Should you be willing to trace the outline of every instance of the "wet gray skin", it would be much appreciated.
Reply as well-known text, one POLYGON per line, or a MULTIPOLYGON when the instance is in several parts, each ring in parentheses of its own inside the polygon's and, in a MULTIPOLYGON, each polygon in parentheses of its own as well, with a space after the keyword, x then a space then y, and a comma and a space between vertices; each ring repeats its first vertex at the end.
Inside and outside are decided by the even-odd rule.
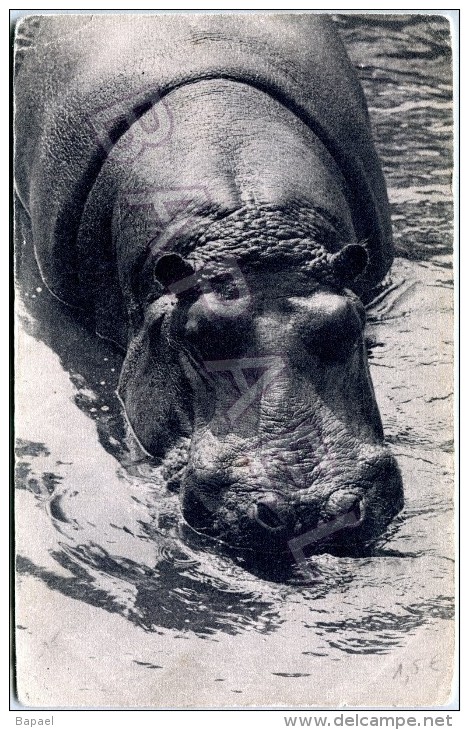
MULTIPOLYGON (((375 677, 375 702, 405 703, 413 690, 419 704, 445 703, 450 692, 453 585, 452 523, 453 465, 450 437, 452 365, 452 313, 451 76, 449 22, 442 16, 338 16, 372 107, 374 127, 392 196, 398 257, 388 293, 371 308, 369 334, 380 344, 371 351, 370 366, 386 437, 398 457, 406 491, 406 511, 398 517, 367 559, 353 560, 317 556, 277 583, 256 578, 220 556, 212 538, 202 539, 191 529, 183 530, 183 540, 174 535, 177 496, 164 490, 163 480, 150 481, 148 464, 141 464, 143 479, 126 466, 128 455, 121 456, 122 442, 109 444, 110 414, 99 409, 104 404, 114 414, 112 368, 121 362, 100 339, 84 335, 72 312, 55 307, 47 321, 55 339, 35 342, 22 363, 29 384, 27 402, 31 415, 17 432, 21 438, 44 442, 52 455, 32 457, 28 490, 17 490, 21 587, 26 600, 31 584, 46 591, 47 606, 58 600, 57 611, 28 611, 27 601, 18 622, 30 628, 18 632, 18 642, 43 636, 49 620, 51 637, 61 622, 79 653, 63 688, 52 682, 50 704, 73 703, 83 685, 82 666, 90 664, 89 656, 106 656, 116 669, 93 690, 93 704, 120 704, 124 687, 115 679, 121 674, 128 690, 129 667, 134 667, 134 702, 160 689, 161 706, 166 706, 165 683, 154 680, 163 670, 152 670, 142 662, 161 664, 165 650, 180 678, 184 666, 190 684, 195 673, 187 655, 198 657, 198 681, 221 706, 238 697, 247 706, 256 703, 259 685, 266 687, 265 702, 323 702, 326 696, 339 705, 345 695, 356 704, 370 701, 370 683, 357 682, 356 675, 375 677), (225 665, 235 649, 238 664, 254 668, 242 684, 232 684, 225 665), (406 680, 405 661, 410 646, 422 649, 423 670, 406 680), (383 683, 381 668, 393 659, 397 668, 404 659, 402 681, 383 683), (70 524, 52 518, 43 501, 51 495, 62 508, 70 524), (430 647, 443 648, 431 666, 423 663, 430 647), (83 622, 97 625, 88 642, 83 640, 83 622), (109 642, 116 620, 120 620, 119 642, 109 642), (71 384, 70 374, 83 373, 86 382, 71 384), (50 494, 52 472, 61 482, 50 494), (190 537, 207 547, 192 551, 190 537), (323 672, 327 662, 344 672, 323 672), (98 402, 86 399, 90 388, 98 395, 98 402), (253 665, 253 650, 257 646, 260 660, 253 665), (320 580, 312 581, 313 568, 319 572, 320 580)), ((174 704, 187 702, 187 682, 170 683, 174 704)), ((47 678, 51 655, 39 645, 37 673, 47 678)), ((37 285, 44 289, 33 301, 44 318, 45 288, 39 280, 29 290, 29 303, 37 285)), ((68 48, 74 38, 83 46, 82 34, 64 38, 68 48)), ((349 528, 337 542, 354 533, 349 528)))
POLYGON ((290 540, 306 540, 309 552, 361 544, 380 534, 402 506, 402 486, 396 463, 383 442, 383 430, 370 379, 364 342, 365 311, 358 295, 378 284, 389 261, 389 249, 382 254, 358 242, 346 184, 334 159, 315 136, 289 112, 263 94, 230 82, 203 82, 169 95, 175 132, 166 146, 143 151, 131 178, 125 165, 119 162, 119 144, 104 166, 88 206, 91 218, 107 185, 114 190, 113 228, 120 267, 119 277, 127 294, 127 308, 134 316, 119 391, 133 432, 148 453, 162 458, 181 435, 191 439, 186 470, 172 478, 179 486, 184 518, 197 530, 233 546, 256 550, 291 552, 290 540), (148 226, 149 207, 129 205, 129 190, 174 189, 183 182, 191 202, 151 239, 148 226), (193 118, 198 120, 198 133, 187 149, 193 118), (193 186, 194 176, 204 182, 203 197, 193 186), (233 134, 245 130, 249 143, 233 134))
POLYGON ((220 28, 216 19, 170 20, 167 30, 175 38, 157 55, 159 23, 145 25, 145 43, 134 26, 130 36, 91 22, 76 39, 61 40, 61 23, 40 21, 40 41, 32 44, 18 71, 17 113, 31 122, 21 127, 16 164, 18 195, 31 220, 36 255, 45 283, 60 300, 91 311, 99 334, 120 344, 127 353, 118 389, 132 432, 149 454, 163 459, 182 436, 191 439, 186 469, 172 478, 179 482, 184 517, 196 529, 229 544, 257 550, 287 549, 291 540, 306 538, 313 550, 364 542, 381 533, 403 504, 398 468, 383 442, 382 428, 368 371, 363 335, 364 311, 358 297, 367 296, 388 272, 393 256, 387 195, 359 82, 330 21, 315 15, 299 24, 274 17, 264 23, 226 16, 220 28), (100 133, 103 107, 112 115, 104 146, 100 133), (186 23, 191 25, 206 46, 187 42, 186 23), (35 71, 43 63, 55 70, 56 85, 46 83, 48 74, 35 71), (109 44, 109 53, 99 51, 103 33, 109 44))
MULTIPOLYGON (((364 339, 365 309, 353 291, 306 281, 296 273, 259 271, 255 274, 243 273, 249 292, 241 297, 229 271, 214 278, 212 291, 199 286, 176 295, 168 293, 148 306, 143 326, 129 350, 119 387, 132 428, 147 452, 162 456, 175 431, 192 437, 187 467, 179 475, 183 513, 190 526, 231 546, 266 551, 288 551, 297 545, 311 553, 334 548, 347 550, 380 535, 402 506, 402 484, 396 462, 383 442, 383 431, 368 369, 364 339), (154 396, 164 388, 165 398, 154 396)), ((188 264, 172 253, 159 259, 156 272, 162 284, 171 287, 171 280, 191 273, 188 264)), ((357 255, 357 245, 346 250, 350 259, 357 255)))

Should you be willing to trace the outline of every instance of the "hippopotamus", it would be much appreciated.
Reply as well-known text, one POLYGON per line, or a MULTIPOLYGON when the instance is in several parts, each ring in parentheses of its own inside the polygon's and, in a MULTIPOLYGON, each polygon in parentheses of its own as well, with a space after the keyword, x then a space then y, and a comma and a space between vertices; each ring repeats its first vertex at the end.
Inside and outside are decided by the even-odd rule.
POLYGON ((390 268, 393 257, 391 224, 385 182, 374 145, 364 94, 331 19, 319 14, 222 14, 27 16, 17 26, 15 70, 15 172, 17 197, 30 222, 36 259, 46 287, 66 305, 87 311, 99 335, 113 341, 125 354, 118 390, 130 434, 153 459, 163 460, 182 439, 188 444, 187 463, 172 476, 172 488, 179 489, 183 518, 194 530, 237 549, 299 553, 308 543, 312 553, 363 545, 379 537, 404 504, 399 468, 386 443, 368 366, 364 333, 367 301, 390 268))

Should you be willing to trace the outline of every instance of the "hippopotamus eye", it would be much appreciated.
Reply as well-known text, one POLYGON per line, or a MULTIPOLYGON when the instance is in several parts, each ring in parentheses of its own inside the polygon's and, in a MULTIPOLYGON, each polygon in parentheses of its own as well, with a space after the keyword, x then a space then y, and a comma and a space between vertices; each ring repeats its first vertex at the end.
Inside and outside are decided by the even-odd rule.
POLYGON ((222 306, 216 306, 220 304, 215 294, 201 296, 198 301, 191 306, 188 312, 185 328, 185 333, 188 341, 207 359, 222 359, 236 356, 244 352, 250 344, 252 336, 251 318, 247 309, 243 309, 241 300, 237 299, 222 306))
POLYGON ((215 293, 218 298, 225 300, 233 300, 239 298, 239 291, 230 273, 222 273, 210 278, 210 284, 211 290, 215 293))
POLYGON ((299 334, 304 344, 312 354, 324 361, 331 362, 343 360, 349 357, 355 349, 363 332, 363 323, 354 302, 352 303, 347 297, 334 294, 320 293, 312 298, 311 305, 298 324, 299 334))

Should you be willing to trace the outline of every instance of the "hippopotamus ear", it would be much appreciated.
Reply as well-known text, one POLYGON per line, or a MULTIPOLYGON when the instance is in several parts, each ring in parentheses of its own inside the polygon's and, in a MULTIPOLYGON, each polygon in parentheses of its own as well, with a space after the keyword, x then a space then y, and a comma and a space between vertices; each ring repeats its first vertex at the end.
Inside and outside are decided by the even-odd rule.
POLYGON ((188 290, 193 289, 197 282, 194 269, 191 264, 186 261, 179 255, 175 253, 169 253, 161 256, 156 262, 153 273, 156 281, 162 285, 165 289, 169 289, 173 293, 179 295, 188 290))
POLYGON ((345 284, 351 283, 364 272, 368 264, 369 260, 368 254, 364 246, 359 244, 351 244, 346 246, 336 254, 333 255, 331 261, 334 272, 339 281, 345 284))

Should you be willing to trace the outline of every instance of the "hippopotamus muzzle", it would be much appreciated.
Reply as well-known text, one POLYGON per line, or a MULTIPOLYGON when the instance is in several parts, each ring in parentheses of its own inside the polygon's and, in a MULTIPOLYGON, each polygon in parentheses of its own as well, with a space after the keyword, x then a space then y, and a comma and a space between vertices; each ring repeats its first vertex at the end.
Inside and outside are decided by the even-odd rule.
POLYGON ((183 513, 186 520, 193 529, 237 549, 243 549, 274 553, 295 553, 295 545, 300 541, 303 555, 306 551, 311 554, 327 551, 342 554, 363 548, 383 533, 389 523, 402 508, 403 502, 401 477, 395 461, 390 454, 383 453, 369 469, 367 479, 356 485, 337 488, 321 500, 313 494, 304 495, 300 492, 289 494, 284 491, 268 491, 254 492, 247 498, 239 494, 237 509, 230 508, 231 498, 225 494, 226 507, 211 512, 198 497, 196 490, 191 490, 186 484, 183 504, 183 513), (223 522, 223 514, 228 516, 223 522))

